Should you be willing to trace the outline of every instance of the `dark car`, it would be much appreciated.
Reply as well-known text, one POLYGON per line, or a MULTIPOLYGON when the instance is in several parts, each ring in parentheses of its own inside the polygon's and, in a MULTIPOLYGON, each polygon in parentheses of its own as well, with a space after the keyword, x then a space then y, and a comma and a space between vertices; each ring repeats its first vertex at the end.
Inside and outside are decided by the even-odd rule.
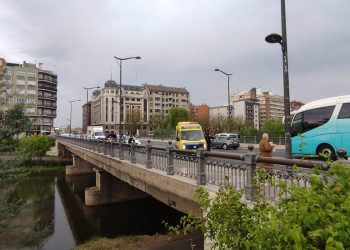
POLYGON ((237 134, 221 133, 223 134, 219 134, 215 135, 214 139, 211 140, 211 146, 212 148, 216 148, 229 149, 229 148, 236 149, 240 146, 240 141, 239 143, 238 135, 237 134))

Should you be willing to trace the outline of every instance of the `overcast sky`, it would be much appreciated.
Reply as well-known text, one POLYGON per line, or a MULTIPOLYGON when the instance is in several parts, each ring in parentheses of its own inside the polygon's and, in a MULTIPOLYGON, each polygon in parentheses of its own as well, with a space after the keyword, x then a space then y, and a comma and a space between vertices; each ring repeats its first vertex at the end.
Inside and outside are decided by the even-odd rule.
MULTIPOLYGON (((0 0, 0 57, 4 57, 8 62, 42 62, 45 69, 53 70, 58 76, 58 115, 55 122, 55 126, 63 126, 68 124, 70 106, 68 101, 76 99, 86 100, 86 93, 82 86, 102 86, 111 76, 119 83, 119 67, 113 56, 123 57, 142 56, 142 60, 130 60, 123 63, 123 83, 137 85, 148 84, 162 84, 170 86, 186 87, 194 104, 227 105, 227 76, 213 70, 217 67, 228 73, 233 73, 231 80, 231 92, 248 90, 254 86, 283 96, 282 56, 280 44, 267 44, 264 39, 269 33, 281 33, 281 12, 279 0, 117 0, 110 1, 82 0, 10 0, 0 0)), ((330 96, 350 94, 350 0, 286 0, 287 28, 290 83, 290 98, 306 102, 330 96)), ((81 126, 81 104, 74 102, 72 126, 81 126)))

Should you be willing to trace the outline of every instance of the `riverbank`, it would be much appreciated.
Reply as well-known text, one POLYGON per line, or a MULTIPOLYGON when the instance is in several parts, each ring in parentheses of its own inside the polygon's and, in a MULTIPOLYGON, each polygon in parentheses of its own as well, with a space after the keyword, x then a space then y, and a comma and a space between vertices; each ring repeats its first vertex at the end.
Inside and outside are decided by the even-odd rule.
POLYGON ((148 235, 130 236, 119 237, 114 239, 102 238, 93 239, 85 243, 74 248, 74 250, 97 250, 101 249, 114 250, 132 250, 136 249, 141 250, 163 250, 170 249, 175 250, 177 249, 182 250, 203 249, 204 245, 204 239, 202 234, 198 232, 194 232, 184 235, 178 235, 174 233, 170 233, 166 235, 156 235, 150 236, 148 235))

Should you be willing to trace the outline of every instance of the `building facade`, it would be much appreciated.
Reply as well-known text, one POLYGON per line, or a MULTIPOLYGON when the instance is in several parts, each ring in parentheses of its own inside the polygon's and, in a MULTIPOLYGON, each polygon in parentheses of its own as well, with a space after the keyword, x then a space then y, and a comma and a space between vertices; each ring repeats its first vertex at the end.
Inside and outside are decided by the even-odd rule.
POLYGON ((82 129, 84 134, 87 133, 87 127, 90 126, 91 126, 91 101, 90 101, 86 103, 82 106, 82 129))
POLYGON ((260 107, 259 102, 256 100, 239 100, 241 101, 237 101, 233 102, 233 106, 234 110, 233 117, 234 118, 242 119, 244 122, 252 124, 254 128, 259 129, 260 127, 260 114, 259 116, 260 107))
POLYGON ((214 107, 211 107, 209 110, 209 118, 210 120, 215 119, 227 118, 228 114, 227 116, 227 106, 218 106, 214 107))
POLYGON ((120 89, 116 82, 112 80, 108 80, 105 84, 103 89, 94 91, 91 103, 91 125, 98 126, 103 126, 105 133, 118 133, 119 129, 123 133, 129 132, 135 128, 142 131, 147 130, 147 126, 149 117, 148 108, 148 94, 145 88, 142 86, 122 85, 122 89, 120 94, 120 89))
POLYGON ((206 121, 204 120, 209 120, 209 112, 210 108, 209 106, 205 104, 199 105, 193 105, 192 103, 190 104, 189 105, 189 113, 191 117, 197 120, 201 120, 206 121))
POLYGON ((168 115, 170 109, 175 107, 182 108, 188 110, 190 102, 190 94, 185 88, 171 87, 160 85, 151 85, 147 83, 143 85, 147 92, 149 97, 149 114, 151 119, 158 117, 162 120, 168 115))
POLYGON ((50 133, 53 127, 53 122, 56 117, 57 103, 57 75, 50 71, 42 69, 42 64, 37 65, 31 63, 23 62, 23 64, 11 63, 5 63, 6 87, 2 93, 2 105, 1 110, 5 111, 17 104, 24 104, 24 113, 28 116, 32 123, 31 133, 50 133))
POLYGON ((278 120, 282 121, 282 119, 284 115, 284 100, 283 96, 276 95, 271 92, 263 92, 257 94, 257 98, 259 102, 260 106, 260 126, 262 126, 266 121, 271 120, 278 120))
POLYGON ((301 105, 302 106, 306 104, 300 101, 293 100, 292 102, 291 100, 290 108, 291 106, 291 111, 294 111, 300 109, 301 105))

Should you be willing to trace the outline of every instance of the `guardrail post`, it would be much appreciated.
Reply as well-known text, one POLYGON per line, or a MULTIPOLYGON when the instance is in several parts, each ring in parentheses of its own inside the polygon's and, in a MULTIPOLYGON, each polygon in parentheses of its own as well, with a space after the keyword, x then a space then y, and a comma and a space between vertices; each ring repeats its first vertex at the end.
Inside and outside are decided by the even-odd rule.
POLYGON ((111 142, 111 156, 114 157, 115 157, 115 142, 111 142))
POLYGON ((174 175, 175 171, 174 169, 173 158, 173 151, 172 153, 173 146, 171 144, 173 143, 170 141, 168 142, 167 151, 167 159, 166 174, 169 175, 174 175))
POLYGON ((105 141, 103 141, 103 149, 104 155, 107 155, 107 142, 105 141))
POLYGON ((146 149, 147 160, 146 161, 146 168, 150 169, 151 167, 152 169, 152 164, 151 155, 152 151, 151 153, 151 143, 150 145, 151 140, 147 140, 146 149))
POLYGON ((130 160, 132 164, 135 164, 136 163, 135 150, 135 142, 133 142, 131 143, 130 152, 130 160))
POLYGON ((256 180, 256 168, 257 154, 253 152, 254 146, 249 144, 248 149, 251 151, 244 155, 244 161, 247 166, 247 181, 245 195, 245 199, 250 200, 255 200, 257 195, 256 180))
POLYGON ((120 140, 119 145, 119 158, 120 160, 124 160, 124 153, 123 144, 120 140))
POLYGON ((206 183, 205 167, 205 163, 206 161, 204 153, 204 149, 199 149, 196 151, 197 165, 197 174, 196 178, 198 186, 199 185, 205 185, 206 183))

